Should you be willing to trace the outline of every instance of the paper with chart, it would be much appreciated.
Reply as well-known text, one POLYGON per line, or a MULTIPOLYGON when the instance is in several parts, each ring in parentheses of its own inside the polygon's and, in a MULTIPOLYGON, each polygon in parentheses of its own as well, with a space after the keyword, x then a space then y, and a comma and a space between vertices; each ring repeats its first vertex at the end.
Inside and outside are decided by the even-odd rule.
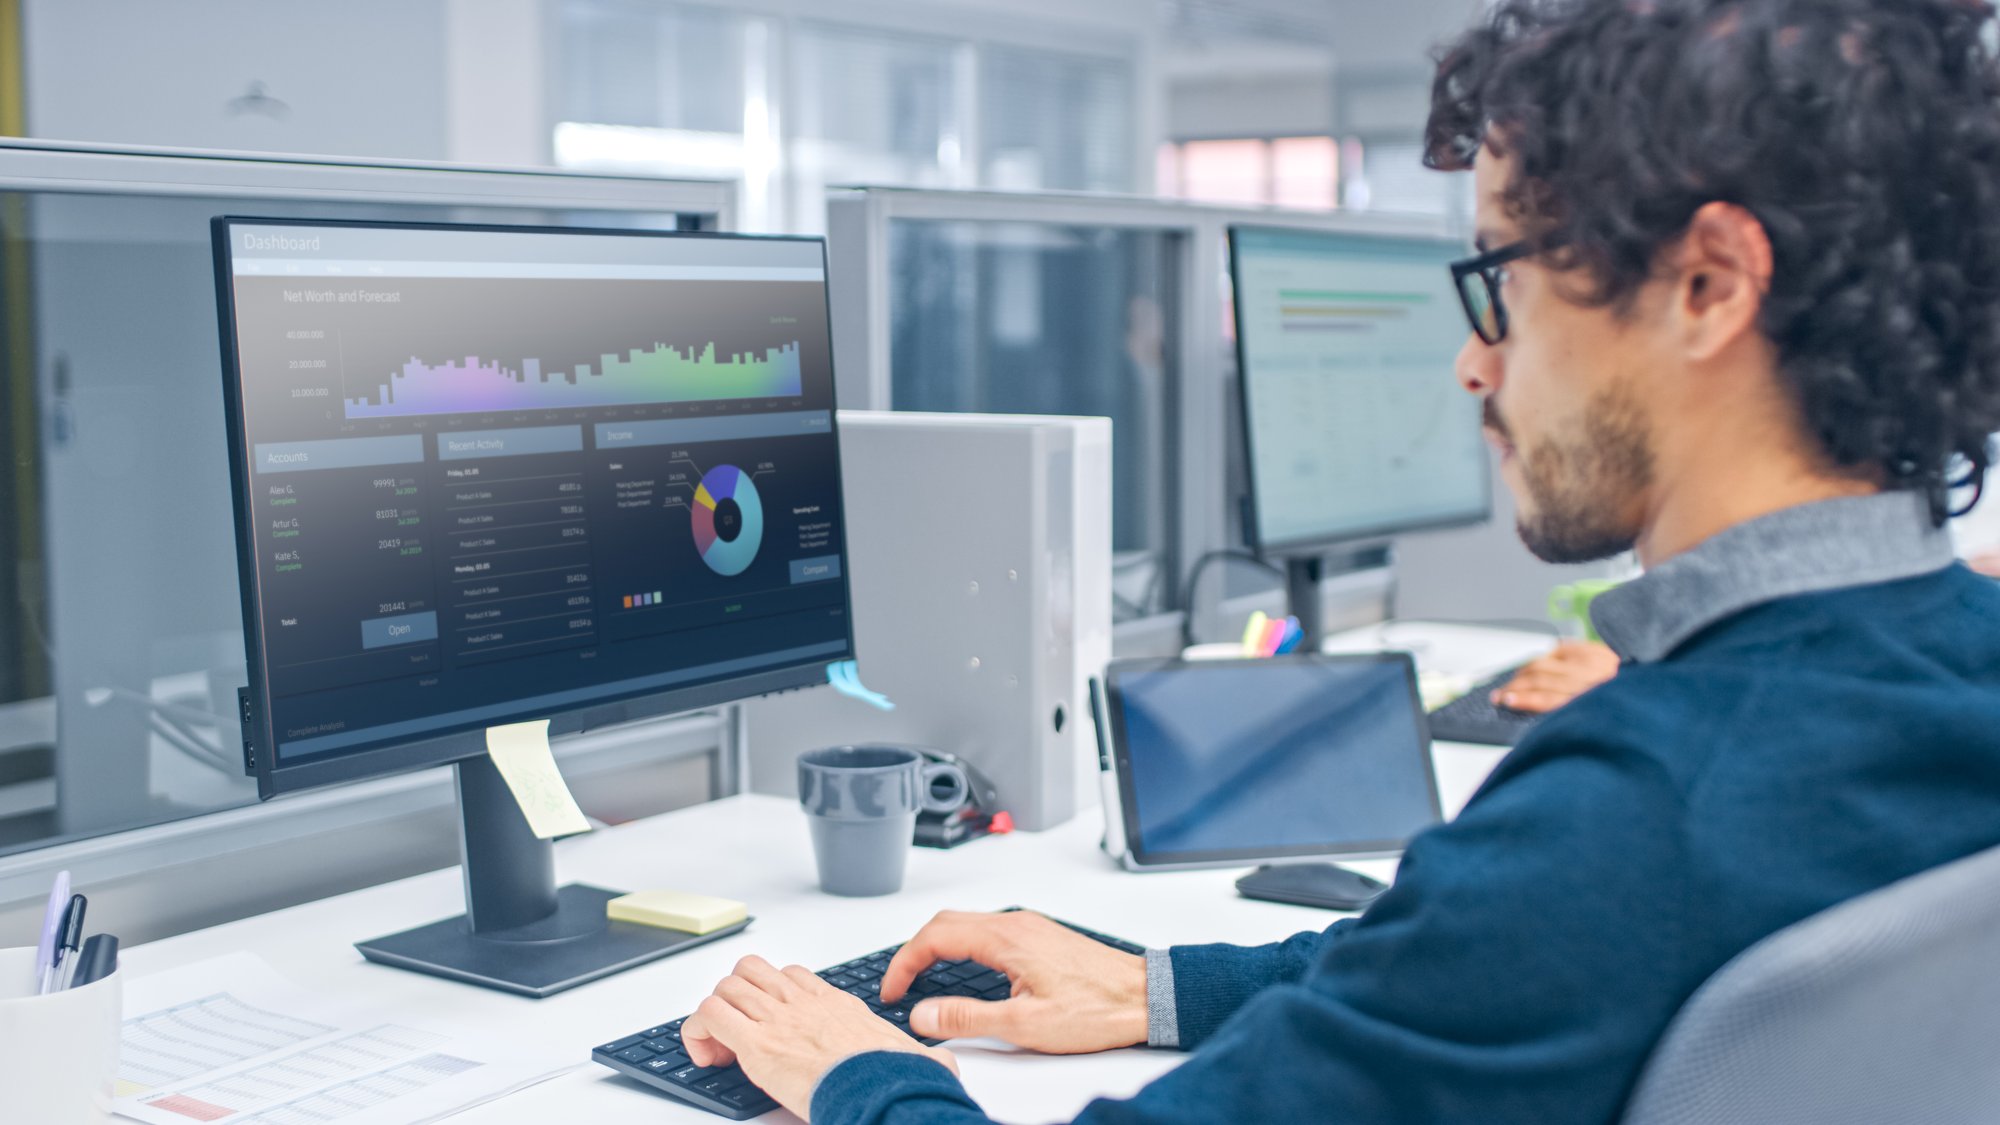
POLYGON ((406 1022, 399 1013, 376 1011, 310 993, 289 983, 257 957, 239 953, 127 982, 115 1110, 125 1117, 161 1125, 220 1123, 227 1125, 414 1125, 430 1122, 572 1069, 496 1047, 427 1020, 406 1022))

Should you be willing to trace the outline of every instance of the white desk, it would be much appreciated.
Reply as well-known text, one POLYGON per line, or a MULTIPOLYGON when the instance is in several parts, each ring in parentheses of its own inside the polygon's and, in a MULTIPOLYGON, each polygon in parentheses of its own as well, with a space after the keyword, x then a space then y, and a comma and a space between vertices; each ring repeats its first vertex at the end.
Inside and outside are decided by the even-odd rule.
MULTIPOLYGON (((778 963, 822 967, 904 940, 936 911, 1024 905, 1146 945, 1217 941, 1259 944, 1330 923, 1329 912, 1244 900, 1232 890, 1238 870, 1132 875, 1118 870, 1095 848, 1102 822, 1095 809, 1056 830, 977 841, 951 852, 914 850, 903 892, 882 899, 840 899, 818 893, 803 817, 792 800, 743 795, 564 841, 558 848, 558 877, 624 888, 670 886, 749 901, 757 920, 746 933, 539 1002, 365 963, 351 942, 458 912, 463 894, 454 868, 136 947, 123 955, 123 968, 144 974, 247 948, 305 988, 383 1004, 421 1026, 424 1019, 504 1032, 526 1047, 586 1063, 580 1070, 453 1119, 471 1122, 718 1120, 587 1063, 589 1047, 690 1011, 743 954, 755 952, 778 963)), ((1131 1094, 1184 1056, 1131 1049, 1083 1058, 1043 1058, 990 1043, 956 1048, 968 1088, 991 1113, 1008 1120, 1048 1120, 1072 1115, 1094 1096, 1131 1094)), ((1498 756, 1497 751, 1446 746, 1437 753, 1448 808, 1456 810, 1498 756)), ((1392 862, 1356 865, 1387 879, 1392 862)))
MULTIPOLYGON (((954 851, 913 850, 903 892, 880 899, 840 899, 818 893, 804 817, 792 800, 742 795, 563 841, 557 848, 557 878, 626 889, 670 887, 746 900, 757 920, 746 932, 539 1002, 366 963, 350 943, 463 911, 459 871, 449 869, 133 948, 124 953, 123 968, 144 974, 240 950, 255 952, 302 987, 379 1004, 420 1026, 425 1019, 507 1034, 524 1047, 582 1064, 571 1073, 453 1118, 469 1122, 658 1121, 720 1121, 587 1062, 590 1047, 691 1011, 741 956, 754 952, 777 963, 822 968, 906 939, 937 910, 1025 906, 1148 946, 1217 941, 1258 944, 1331 923, 1330 912, 1245 900, 1234 893, 1235 870, 1136 875, 1119 871, 1096 847, 1103 823, 1094 796, 1081 816, 1054 831, 979 840, 954 851)), ((968 1088, 989 1112, 1007 1121, 1043 1121, 1071 1116, 1095 1096, 1127 1096, 1184 1058, 1180 1053, 1127 1050, 1080 1058, 1045 1058, 984 1041, 955 1046, 968 1088)), ((1499 749, 1441 744, 1434 752, 1445 810, 1454 815, 1503 753, 1499 749)), ((1393 874, 1392 861, 1354 865, 1384 880, 1393 874)))

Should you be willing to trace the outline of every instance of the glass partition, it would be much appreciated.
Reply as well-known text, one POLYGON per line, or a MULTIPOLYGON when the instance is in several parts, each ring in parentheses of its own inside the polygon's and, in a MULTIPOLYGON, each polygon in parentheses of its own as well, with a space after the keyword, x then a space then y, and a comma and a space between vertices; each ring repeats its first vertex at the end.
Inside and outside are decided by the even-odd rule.
MULTIPOLYGON (((640 206, 565 208, 465 202, 481 195, 477 174, 381 169, 381 176, 444 180, 408 194, 448 203, 380 202, 250 195, 240 188, 208 195, 176 183, 155 192, 0 190, 0 314, 6 330, 0 357, 1 428, 0 629, 0 854, 251 803, 256 789, 243 770, 235 691, 245 680, 208 220, 222 214, 676 228, 714 223, 715 216, 640 206)), ((534 176, 535 195, 590 197, 616 183, 534 176)), ((0 184, 23 182, 10 171, 8 152, 0 151, 0 184)), ((629 194, 667 192, 627 186, 629 194)))
MULTIPOLYGON (((1426 217, 1219 206, 1089 193, 956 191, 869 187, 829 193, 828 211, 836 345, 844 405, 877 409, 1072 413, 1112 418, 1114 451, 1113 507, 1115 639, 1121 657, 1179 652, 1185 624, 1202 640, 1242 628, 1244 598, 1261 599, 1255 608, 1277 610, 1267 575, 1251 566, 1211 567, 1192 594, 1184 588, 1192 565, 1213 551, 1244 546, 1240 507, 1247 486, 1235 379, 1226 233, 1236 225, 1436 238, 1449 232, 1446 223, 1426 217)), ((1338 592, 1362 613, 1379 611, 1387 579, 1338 592)))
POLYGON ((1170 312, 1178 307, 1179 235, 1165 231, 1022 223, 906 220, 890 227, 891 401, 893 409, 1104 416, 1113 422, 1114 616, 1123 621, 1158 612, 1170 595, 1177 537, 1175 475, 1168 460, 1181 365, 1177 338, 1167 331, 1170 312))

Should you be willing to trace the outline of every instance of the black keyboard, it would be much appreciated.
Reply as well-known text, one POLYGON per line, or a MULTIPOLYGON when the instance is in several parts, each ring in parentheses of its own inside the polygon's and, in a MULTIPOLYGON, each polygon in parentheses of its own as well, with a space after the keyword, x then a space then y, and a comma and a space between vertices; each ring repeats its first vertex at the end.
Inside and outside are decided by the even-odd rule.
MULTIPOLYGON (((593 1061, 705 1110, 733 1120, 745 1120, 778 1108, 777 1103, 747 1079, 738 1065, 709 1069, 693 1064, 680 1043, 685 1016, 592 1048, 593 1061)), ((918 976, 903 999, 893 1006, 880 1002, 880 978, 900 944, 821 971, 816 975, 866 1002, 874 1012, 908 1034, 910 1009, 920 1000, 938 996, 966 996, 987 1000, 1003 1000, 1011 994, 1011 984, 1004 973, 970 961, 937 962, 918 976)), ((1122 951, 1142 956, 1143 947, 1064 922, 1060 924, 1122 951)), ((927 1046, 941 1042, 912 1035, 927 1046)))
POLYGON ((1429 716, 1432 737, 1436 740, 1507 746, 1513 746, 1540 720, 1540 715, 1502 707, 1492 702, 1491 694, 1511 681, 1519 669, 1515 668, 1501 673, 1475 686, 1457 699, 1431 712, 1429 716))

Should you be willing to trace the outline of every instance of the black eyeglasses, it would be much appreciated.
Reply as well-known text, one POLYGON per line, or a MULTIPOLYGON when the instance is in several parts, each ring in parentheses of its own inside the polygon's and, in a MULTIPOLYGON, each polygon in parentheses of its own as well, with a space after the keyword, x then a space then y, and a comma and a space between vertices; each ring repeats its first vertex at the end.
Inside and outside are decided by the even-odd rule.
POLYGON ((1450 268, 1463 308, 1475 333, 1489 346, 1498 345, 1507 336, 1509 321, 1501 293, 1507 265, 1537 252, 1528 241, 1514 243, 1452 264, 1450 268))

